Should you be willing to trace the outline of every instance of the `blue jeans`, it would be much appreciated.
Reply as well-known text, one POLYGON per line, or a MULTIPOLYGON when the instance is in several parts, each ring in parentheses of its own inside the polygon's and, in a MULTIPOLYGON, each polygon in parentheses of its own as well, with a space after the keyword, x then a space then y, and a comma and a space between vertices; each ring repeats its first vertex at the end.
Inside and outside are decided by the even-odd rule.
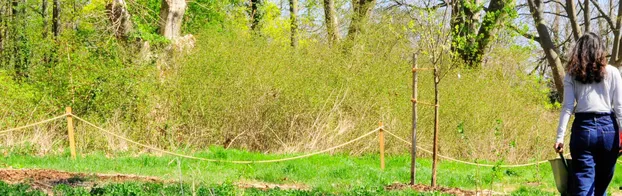
POLYGON ((606 195, 608 186, 613 176, 619 147, 619 143, 618 126, 612 113, 577 113, 571 129, 570 150, 572 158, 572 170, 573 174, 570 178, 572 184, 570 185, 572 195, 588 196, 589 195, 601 196, 606 195))

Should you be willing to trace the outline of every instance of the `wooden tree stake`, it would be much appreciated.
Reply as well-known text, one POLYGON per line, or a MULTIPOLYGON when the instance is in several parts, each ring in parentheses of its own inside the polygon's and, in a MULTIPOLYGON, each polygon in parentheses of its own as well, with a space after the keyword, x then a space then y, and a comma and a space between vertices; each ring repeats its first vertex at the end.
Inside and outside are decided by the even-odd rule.
POLYGON ((413 66, 412 64, 413 72, 413 78, 412 101, 412 134, 411 157, 411 161, 410 180, 410 184, 413 185, 415 184, 416 170, 416 141, 417 119, 417 84, 418 80, 417 67, 417 54, 413 54, 413 66))
POLYGON ((73 120, 71 114, 72 114, 72 110, 71 106, 66 108, 67 120, 68 134, 70 149, 72 159, 74 160, 76 159, 76 155, 75 138, 74 131, 73 120))
POLYGON ((380 155, 380 166, 383 171, 385 168, 385 159, 384 154, 385 148, 384 144, 385 144, 384 140, 384 136, 383 123, 381 122, 379 122, 379 128, 380 126, 379 133, 379 137, 380 155))

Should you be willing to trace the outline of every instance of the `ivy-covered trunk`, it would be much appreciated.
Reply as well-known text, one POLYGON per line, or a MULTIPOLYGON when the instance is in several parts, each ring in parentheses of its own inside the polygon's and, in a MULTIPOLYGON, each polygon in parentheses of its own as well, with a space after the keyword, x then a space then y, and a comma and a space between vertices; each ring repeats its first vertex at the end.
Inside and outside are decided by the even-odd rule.
POLYGON ((361 31, 362 30, 362 26, 367 20, 368 19, 372 9, 375 6, 376 0, 354 0, 352 1, 353 7, 353 12, 350 27, 349 25, 347 39, 350 40, 354 40, 361 31))
POLYGON ((454 1, 452 4, 452 18, 451 22, 452 30, 452 51, 470 67, 478 67, 482 64, 485 53, 498 29, 513 16, 515 15, 514 4, 514 0, 491 0, 486 10, 480 0, 466 0, 464 1, 454 1), (481 11, 486 11, 482 20, 481 11))

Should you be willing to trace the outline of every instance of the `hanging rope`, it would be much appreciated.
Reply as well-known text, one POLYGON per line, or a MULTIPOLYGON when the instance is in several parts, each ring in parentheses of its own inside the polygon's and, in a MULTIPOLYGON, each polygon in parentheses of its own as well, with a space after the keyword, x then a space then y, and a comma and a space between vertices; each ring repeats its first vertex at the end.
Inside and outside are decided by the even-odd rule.
MULTIPOLYGON (((513 165, 501 165, 483 164, 470 162, 457 159, 439 154, 438 156, 445 159, 456 162, 470 165, 488 167, 493 167, 497 166, 503 168, 509 168, 524 167, 528 166, 537 165, 548 162, 548 160, 544 160, 530 163, 513 165)), ((385 130, 383 131, 385 132, 393 137, 406 144, 412 147, 412 143, 396 135, 389 131, 385 130)), ((416 146, 416 148, 430 154, 433 154, 433 152, 429 150, 416 146)), ((564 155, 567 156, 568 154, 564 155)))
POLYGON ((63 118, 67 116, 67 114, 64 114, 62 115, 38 122, 22 126, 5 130, 1 131, 0 130, 0 135, 3 134, 15 131, 18 131, 24 129, 42 124, 43 124, 57 120, 63 118))
POLYGON ((239 164, 267 163, 281 162, 304 158, 324 153, 343 147, 352 143, 360 140, 376 132, 382 128, 382 127, 377 128, 354 139, 344 143, 321 151, 299 156, 292 157, 279 159, 269 160, 255 160, 257 161, 245 160, 240 161, 232 160, 226 160, 210 159, 192 156, 177 153, 146 145, 114 133, 109 131, 79 117, 74 115, 71 115, 76 119, 81 121, 90 126, 110 135, 111 135, 120 139, 139 146, 163 153, 175 156, 180 157, 197 160, 211 162, 217 162, 239 164))

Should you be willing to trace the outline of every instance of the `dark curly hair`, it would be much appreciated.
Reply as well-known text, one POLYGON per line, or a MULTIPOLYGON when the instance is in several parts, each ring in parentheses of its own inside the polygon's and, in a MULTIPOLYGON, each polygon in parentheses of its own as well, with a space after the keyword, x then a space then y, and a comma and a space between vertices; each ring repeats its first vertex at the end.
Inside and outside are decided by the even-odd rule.
POLYGON ((589 84, 594 82, 598 83, 602 81, 606 72, 605 66, 606 68, 607 63, 605 47, 601 40, 601 37, 594 33, 590 32, 582 36, 577 42, 573 50, 569 61, 567 65, 567 72, 576 80, 584 84, 589 84))

